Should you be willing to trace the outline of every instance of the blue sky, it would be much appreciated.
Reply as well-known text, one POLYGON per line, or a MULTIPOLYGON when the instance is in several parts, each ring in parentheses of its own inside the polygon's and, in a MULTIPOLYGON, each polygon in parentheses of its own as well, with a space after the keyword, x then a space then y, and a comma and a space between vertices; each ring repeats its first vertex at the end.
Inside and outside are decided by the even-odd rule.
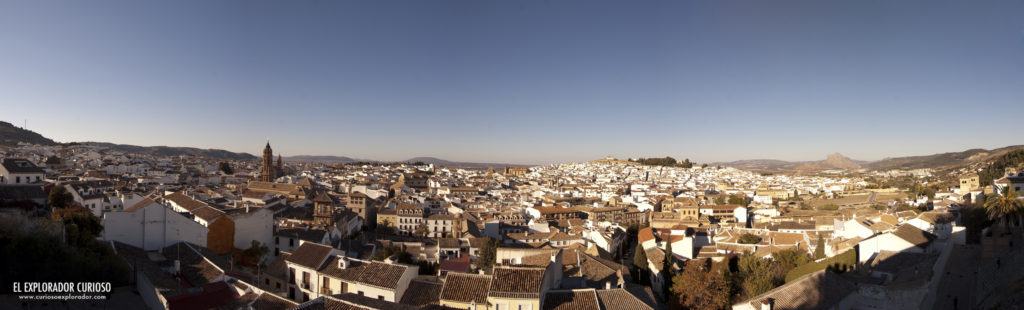
POLYGON ((559 1, 417 1, 0 1, 0 120, 21 124, 58 141, 99 141, 143 145, 190 146, 259 153, 267 137, 282 154, 341 155, 382 160, 402 160, 419 155, 463 161, 542 163, 588 160, 606 156, 670 156, 703 162, 761 158, 813 161, 833 152, 864 160, 1020 144, 1020 118, 1024 95, 1024 1, 559 1))

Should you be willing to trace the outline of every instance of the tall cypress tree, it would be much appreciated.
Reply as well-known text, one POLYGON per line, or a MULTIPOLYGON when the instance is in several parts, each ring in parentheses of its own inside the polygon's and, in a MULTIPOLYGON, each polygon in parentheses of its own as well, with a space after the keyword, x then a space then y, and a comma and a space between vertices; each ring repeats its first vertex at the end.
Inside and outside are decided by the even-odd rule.
POLYGON ((673 276, 672 267, 674 264, 674 257, 672 253, 671 238, 670 236, 666 241, 665 259, 662 270, 663 282, 663 292, 666 300, 669 300, 670 296, 672 296, 671 291, 673 276))

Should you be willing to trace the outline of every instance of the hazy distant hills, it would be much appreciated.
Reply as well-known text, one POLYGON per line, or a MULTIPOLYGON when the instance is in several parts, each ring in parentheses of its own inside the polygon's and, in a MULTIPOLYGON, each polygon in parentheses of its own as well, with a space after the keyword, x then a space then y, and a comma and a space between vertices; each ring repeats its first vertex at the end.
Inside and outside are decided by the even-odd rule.
POLYGON ((960 152, 953 152, 929 155, 887 158, 873 162, 853 160, 838 153, 829 154, 825 160, 819 161, 791 162, 787 161, 763 159, 749 160, 742 160, 730 162, 712 163, 714 165, 728 166, 746 170, 765 172, 794 172, 803 173, 827 170, 855 170, 863 168, 868 170, 917 169, 929 168, 934 169, 961 167, 991 160, 1013 150, 1024 148, 1024 145, 1015 145, 991 150, 979 149, 972 149, 960 152))
POLYGON ((55 145, 56 142, 37 133, 17 127, 7 122, 0 121, 0 145, 5 146, 14 146, 21 142, 44 145, 55 145))
POLYGON ((433 157, 415 157, 404 161, 409 163, 422 162, 428 164, 433 164, 436 166, 455 167, 470 168, 481 168, 494 167, 496 170, 506 166, 530 166, 532 165, 500 163, 486 163, 464 162, 455 162, 433 157))
POLYGON ((878 161, 866 164, 865 168, 876 170, 905 169, 938 168, 947 168, 971 165, 976 163, 988 161, 1011 151, 1024 148, 1024 145, 1015 145, 991 150, 979 149, 971 149, 960 152, 953 152, 921 156, 915 156, 888 158, 878 161))
POLYGON ((283 160, 287 162, 304 162, 317 163, 334 164, 341 163, 364 162, 371 162, 374 160, 358 159, 349 157, 341 156, 332 156, 310 155, 298 155, 296 156, 289 156, 283 157, 283 160))
POLYGON ((246 153, 237 153, 219 149, 202 149, 190 147, 149 146, 141 146, 117 144, 102 142, 79 142, 79 144, 93 145, 98 146, 105 147, 111 150, 127 153, 142 154, 146 154, 154 156, 177 156, 184 155, 197 156, 215 159, 242 160, 249 160, 256 159, 256 156, 246 153))
MULTIPOLYGON (((189 147, 152 146, 148 147, 100 142, 81 142, 78 144, 92 145, 104 147, 109 149, 127 153, 146 154, 157 156, 171 156, 188 155, 199 156, 216 159, 245 160, 255 159, 256 157, 250 154, 244 153, 238 153, 217 149, 201 149, 189 147)), ((23 129, 6 122, 0 121, 0 145, 9 146, 14 146, 21 142, 44 145, 56 145, 58 143, 35 132, 23 129)))

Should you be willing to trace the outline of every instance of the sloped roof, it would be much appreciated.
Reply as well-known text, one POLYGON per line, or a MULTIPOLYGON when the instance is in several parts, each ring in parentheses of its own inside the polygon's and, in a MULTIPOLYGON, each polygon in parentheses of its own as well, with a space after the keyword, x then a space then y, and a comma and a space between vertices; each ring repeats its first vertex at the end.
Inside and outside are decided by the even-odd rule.
POLYGON ((492 279, 490 275, 483 275, 453 272, 448 272, 444 284, 440 292, 440 299, 444 300, 468 303, 475 301, 479 304, 486 303, 489 288, 492 279))
POLYGON ((601 310, 597 295, 594 289, 580 289, 582 290, 560 291, 549 291, 544 298, 543 309, 550 310, 601 310))
POLYGON ((543 279, 545 272, 545 268, 523 267, 494 267, 493 274, 488 297, 510 298, 527 299, 540 298, 540 292, 543 279))
POLYGON ((313 242, 303 242, 285 261, 315 270, 319 269, 322 263, 326 260, 332 249, 331 247, 313 242))
POLYGON ((756 309, 760 309, 762 300, 773 300, 775 310, 797 310, 824 309, 833 307, 856 291, 856 287, 847 280, 826 269, 806 275, 744 302, 748 303, 756 309))

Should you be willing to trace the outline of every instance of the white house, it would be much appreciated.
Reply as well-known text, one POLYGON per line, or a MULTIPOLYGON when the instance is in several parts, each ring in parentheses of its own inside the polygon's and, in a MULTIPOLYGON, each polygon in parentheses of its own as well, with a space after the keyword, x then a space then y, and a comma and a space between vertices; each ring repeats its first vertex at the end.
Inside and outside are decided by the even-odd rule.
POLYGON ((147 198, 121 211, 103 213, 102 225, 104 226, 103 235, 104 240, 111 241, 117 241, 137 247, 147 251, 156 250, 181 241, 188 242, 202 246, 206 246, 207 240, 208 228, 176 212, 168 207, 147 198))
POLYGON ((30 161, 25 159, 15 158, 5 158, 0 165, 0 184, 20 184, 41 183, 45 177, 45 173, 43 169, 37 166, 30 161))
POLYGON ((914 253, 927 253, 937 236, 911 225, 903 224, 891 232, 884 233, 864 240, 858 243, 858 248, 859 262, 865 262, 875 257, 881 251, 905 252, 914 253))
MULTIPOLYGON (((270 209, 254 207, 247 207, 243 208, 228 209, 224 210, 227 215, 234 223, 234 247, 240 249, 247 249, 252 246, 252 241, 257 241, 272 250, 273 248, 273 228, 274 220, 273 213, 270 209)), ((263 259, 267 260, 271 259, 274 255, 265 255, 263 259)))

